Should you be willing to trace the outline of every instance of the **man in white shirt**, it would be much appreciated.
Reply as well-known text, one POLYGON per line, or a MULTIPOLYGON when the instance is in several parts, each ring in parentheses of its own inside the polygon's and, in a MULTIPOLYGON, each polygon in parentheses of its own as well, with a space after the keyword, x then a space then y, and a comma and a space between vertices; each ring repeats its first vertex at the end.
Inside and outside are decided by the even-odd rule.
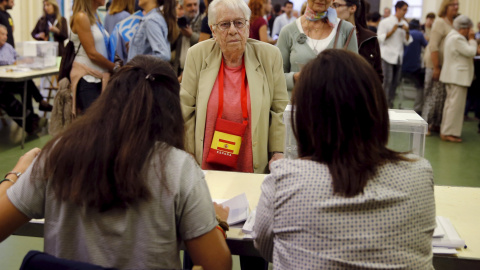
POLYGON ((377 37, 380 44, 380 48, 382 60, 382 66, 384 77, 383 85, 387 98, 390 109, 393 108, 393 103, 397 86, 399 82, 401 74, 401 68, 404 51, 404 45, 409 45, 413 40, 409 33, 408 24, 404 17, 408 10, 408 4, 403 1, 398 1, 395 6, 395 15, 393 15, 380 21, 378 28, 377 37))
POLYGON ((296 19, 297 18, 292 15, 293 11, 293 3, 287 0, 284 4, 284 13, 276 18, 274 22, 272 31, 271 35, 273 39, 277 39, 280 32, 283 27, 296 20, 296 19))

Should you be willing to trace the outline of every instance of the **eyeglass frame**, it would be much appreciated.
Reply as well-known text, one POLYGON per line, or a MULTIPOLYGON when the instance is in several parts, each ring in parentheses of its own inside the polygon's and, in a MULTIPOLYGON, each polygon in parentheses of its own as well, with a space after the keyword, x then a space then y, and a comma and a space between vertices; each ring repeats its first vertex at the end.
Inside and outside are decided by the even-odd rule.
POLYGON ((349 7, 353 5, 349 4, 342 4, 334 2, 335 3, 332 3, 333 8, 337 9, 337 8, 345 6, 349 7))
POLYGON ((238 19, 230 20, 230 22, 229 20, 230 24, 228 28, 224 29, 220 26, 218 25, 220 24, 228 22, 228 21, 221 21, 221 22, 214 24, 211 25, 217 27, 222 31, 226 31, 230 29, 233 23, 234 28, 238 30, 241 29, 245 28, 246 25, 247 27, 248 21, 248 20, 244 18, 236 18, 238 19), (244 26, 240 28, 238 28, 236 27, 234 22, 238 20, 244 20, 244 26))

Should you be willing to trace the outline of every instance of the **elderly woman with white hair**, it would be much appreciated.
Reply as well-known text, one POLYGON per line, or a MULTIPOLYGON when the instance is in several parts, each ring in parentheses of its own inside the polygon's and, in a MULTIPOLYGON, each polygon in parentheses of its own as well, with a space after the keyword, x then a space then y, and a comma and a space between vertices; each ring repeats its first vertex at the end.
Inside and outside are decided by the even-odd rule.
POLYGON ((288 102, 288 96, 282 67, 283 63, 279 49, 272 45, 249 38, 249 23, 251 12, 244 0, 215 0, 209 6, 208 15, 208 23, 212 31, 213 38, 197 44, 189 49, 186 60, 181 87, 181 102, 186 131, 186 150, 193 154, 203 169, 260 173, 267 173, 269 160, 275 160, 283 157, 285 127, 282 120, 284 110, 288 102))
POLYGON ((447 93, 443 111, 443 116, 441 124, 441 132, 440 136, 442 140, 453 142, 462 142, 461 135, 463 124, 463 117, 465 108, 467 92, 468 88, 471 84, 474 76, 474 65, 472 60, 477 53, 480 53, 480 49, 475 40, 472 21, 466 15, 459 15, 453 22, 454 29, 449 32, 445 39, 444 62, 440 77, 440 81, 445 84, 447 93))

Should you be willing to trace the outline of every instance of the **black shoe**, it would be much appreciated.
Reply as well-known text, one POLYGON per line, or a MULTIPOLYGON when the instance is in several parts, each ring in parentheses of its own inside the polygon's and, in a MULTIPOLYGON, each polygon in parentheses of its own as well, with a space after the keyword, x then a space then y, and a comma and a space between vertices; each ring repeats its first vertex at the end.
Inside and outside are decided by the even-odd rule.
POLYGON ((42 111, 51 112, 53 108, 53 106, 47 102, 43 100, 39 103, 39 110, 42 111))

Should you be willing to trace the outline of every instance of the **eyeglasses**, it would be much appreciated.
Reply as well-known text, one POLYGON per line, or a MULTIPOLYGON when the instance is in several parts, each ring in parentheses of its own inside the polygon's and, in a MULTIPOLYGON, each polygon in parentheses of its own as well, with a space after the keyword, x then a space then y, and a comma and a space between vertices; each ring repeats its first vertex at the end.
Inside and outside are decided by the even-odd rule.
POLYGON ((448 5, 449 6, 457 6, 458 8, 459 4, 460 3, 453 3, 448 5))
POLYGON ((334 2, 336 3, 332 3, 333 8, 336 8, 334 9, 344 6, 350 6, 347 4, 342 4, 338 3, 334 2))
POLYGON ((221 29, 219 30, 225 31, 229 29, 233 22, 234 27, 237 29, 241 29, 245 27, 246 23, 246 19, 234 19, 236 20, 226 21, 221 22, 212 25, 217 26, 221 29))

